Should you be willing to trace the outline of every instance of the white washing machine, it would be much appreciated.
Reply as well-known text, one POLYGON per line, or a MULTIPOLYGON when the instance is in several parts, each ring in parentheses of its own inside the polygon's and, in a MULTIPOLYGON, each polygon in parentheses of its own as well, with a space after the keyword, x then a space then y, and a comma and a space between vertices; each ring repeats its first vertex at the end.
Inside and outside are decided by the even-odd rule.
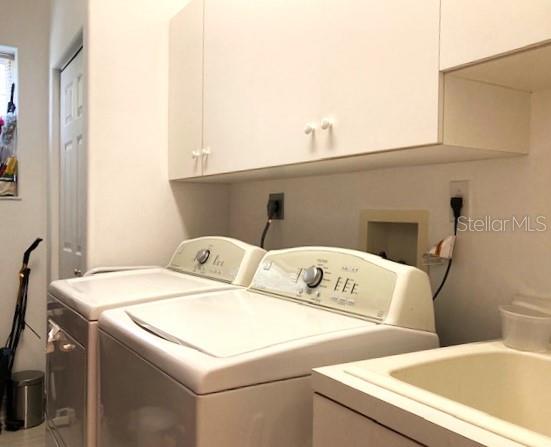
MULTIPOLYGON (((180 244, 166 268, 150 268, 106 273, 52 282, 49 288, 48 305, 48 325, 49 337, 47 360, 47 420, 49 445, 57 445, 65 447, 96 447, 97 385, 97 319, 103 311, 120 306, 209 291, 241 288, 248 285, 265 251, 261 249, 230 238, 216 237, 205 237, 186 241, 180 244)), ((123 367, 124 372, 131 373, 127 368, 123 367)))
POLYGON ((357 251, 311 247, 268 252, 260 264, 249 289, 220 291, 104 312, 100 319, 100 414, 98 444, 102 447, 304 447, 312 445, 312 392, 310 382, 311 371, 314 367, 437 347, 430 285, 426 274, 420 270, 357 251))

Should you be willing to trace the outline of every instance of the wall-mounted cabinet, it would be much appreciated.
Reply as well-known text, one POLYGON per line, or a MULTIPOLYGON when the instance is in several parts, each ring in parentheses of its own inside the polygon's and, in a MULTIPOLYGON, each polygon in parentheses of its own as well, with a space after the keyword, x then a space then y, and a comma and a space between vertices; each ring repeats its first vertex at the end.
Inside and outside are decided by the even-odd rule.
POLYGON ((551 43, 534 47, 490 60, 448 72, 450 76, 458 77, 496 86, 528 93, 551 88, 551 43))
POLYGON ((203 0, 192 0, 183 11, 172 19, 170 28, 169 93, 168 134, 169 166, 169 175, 171 179, 201 176, 202 172, 201 162, 203 145, 203 10, 203 0))
POLYGON ((526 153, 528 144, 529 94, 440 73, 440 1, 382 0, 327 0, 321 3, 314 0, 259 2, 251 0, 193 0, 171 23, 171 44, 169 148, 170 179, 199 181, 230 181, 261 177, 344 171, 390 166, 476 159, 526 153))
POLYGON ((320 108, 320 94, 321 90, 320 65, 323 46, 320 42, 322 11, 317 0, 286 0, 262 2, 251 0, 205 0, 204 45, 204 144, 212 149, 210 155, 204 158, 204 174, 209 175, 305 161, 315 156, 315 147, 302 131, 306 123, 317 118, 320 108))
POLYGON ((516 51, 521 49, 551 41, 551 3, 547 0, 441 0, 441 48, 440 69, 446 70, 516 51))
POLYGON ((421 2, 408 0, 327 0, 322 2, 325 16, 318 45, 322 48, 320 76, 321 80, 321 107, 316 115, 311 118, 318 127, 325 118, 333 125, 327 130, 316 130, 315 140, 317 158, 345 156, 438 142, 439 84, 438 60, 439 44, 439 0, 425 0, 421 2))

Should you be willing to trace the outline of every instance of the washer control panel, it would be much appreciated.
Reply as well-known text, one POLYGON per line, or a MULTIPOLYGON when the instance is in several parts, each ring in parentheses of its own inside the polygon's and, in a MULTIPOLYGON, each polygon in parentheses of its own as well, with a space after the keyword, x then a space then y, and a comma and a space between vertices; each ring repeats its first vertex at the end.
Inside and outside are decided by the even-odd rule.
POLYGON ((175 252, 167 268, 184 273, 188 273, 238 285, 248 286, 261 259, 266 252, 259 248, 234 239, 222 237, 203 237, 182 242, 175 252))
POLYGON ((301 248, 268 252, 260 264, 250 287, 265 293, 281 296, 309 304, 328 308, 370 319, 383 320, 387 313, 394 293, 398 272, 392 269, 392 263, 370 254, 348 250, 342 250, 327 248, 307 248, 301 248))

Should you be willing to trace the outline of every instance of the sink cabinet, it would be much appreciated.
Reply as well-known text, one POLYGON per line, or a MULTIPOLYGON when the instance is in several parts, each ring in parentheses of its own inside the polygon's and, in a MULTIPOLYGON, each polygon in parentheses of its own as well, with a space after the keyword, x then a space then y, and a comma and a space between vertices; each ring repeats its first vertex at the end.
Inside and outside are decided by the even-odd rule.
MULTIPOLYGON (((551 356, 547 353, 537 353, 513 350, 499 340, 454 346, 319 368, 315 369, 312 376, 312 387, 314 391, 314 447, 324 447, 330 445, 366 446, 375 445, 407 445, 411 442, 430 447, 494 447, 519 447, 523 446, 544 447, 551 445, 551 430, 548 422, 551 414, 549 393, 540 392, 550 387, 551 356)), ((523 297, 517 302, 536 303, 533 308, 545 309, 549 305, 530 297, 523 297)))
POLYGON ((375 447, 382 446, 405 447, 421 447, 422 445, 370 419, 322 396, 314 394, 314 418, 313 447, 333 447, 337 446, 358 447, 375 447))

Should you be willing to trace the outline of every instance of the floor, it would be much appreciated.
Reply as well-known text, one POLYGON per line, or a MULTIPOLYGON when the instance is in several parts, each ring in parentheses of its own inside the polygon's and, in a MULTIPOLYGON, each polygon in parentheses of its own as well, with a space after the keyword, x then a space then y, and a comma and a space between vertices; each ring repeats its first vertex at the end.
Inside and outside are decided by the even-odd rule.
POLYGON ((9 432, 3 431, 0 435, 0 447, 45 447, 45 429, 44 424, 40 426, 16 432, 9 432))

